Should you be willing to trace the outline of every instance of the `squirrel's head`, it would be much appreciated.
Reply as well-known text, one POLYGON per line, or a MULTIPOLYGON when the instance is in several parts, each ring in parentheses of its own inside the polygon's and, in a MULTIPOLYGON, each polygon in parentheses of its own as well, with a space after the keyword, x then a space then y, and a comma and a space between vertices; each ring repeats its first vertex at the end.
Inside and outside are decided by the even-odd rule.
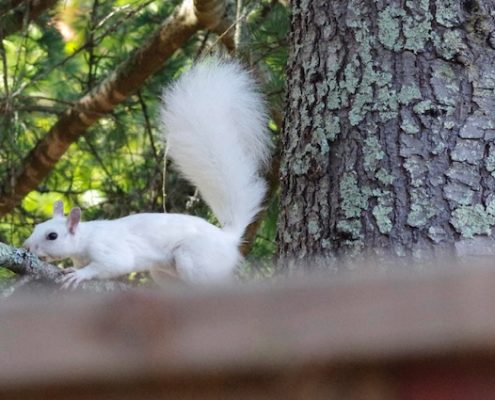
POLYGON ((80 208, 73 208, 67 217, 64 216, 63 205, 63 201, 58 201, 54 204, 53 213, 53 218, 37 225, 30 236, 25 242, 23 246, 29 251, 35 254, 41 259, 45 261, 54 261, 72 257, 75 253, 77 243, 76 236, 79 228, 79 224, 81 217, 81 212, 80 208))

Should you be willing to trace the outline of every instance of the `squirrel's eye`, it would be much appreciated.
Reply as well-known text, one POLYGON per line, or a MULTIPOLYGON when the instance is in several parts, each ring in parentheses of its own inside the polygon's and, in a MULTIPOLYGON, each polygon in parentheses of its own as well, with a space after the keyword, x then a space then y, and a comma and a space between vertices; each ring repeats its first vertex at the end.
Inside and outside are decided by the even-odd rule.
POLYGON ((56 240, 58 236, 59 235, 55 232, 52 232, 48 234, 47 237, 48 240, 56 240))

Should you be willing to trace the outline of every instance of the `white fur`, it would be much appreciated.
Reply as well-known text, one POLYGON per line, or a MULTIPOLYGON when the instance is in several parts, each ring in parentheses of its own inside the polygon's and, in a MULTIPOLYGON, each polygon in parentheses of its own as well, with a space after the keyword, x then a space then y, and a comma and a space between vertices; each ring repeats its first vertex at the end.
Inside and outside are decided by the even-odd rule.
POLYGON ((198 187, 202 196, 211 208, 222 226, 240 236, 259 211, 266 191, 265 182, 259 176, 259 169, 266 164, 268 157, 268 146, 267 121, 264 102, 250 76, 236 63, 209 58, 186 73, 170 88, 164 94, 161 116, 164 126, 168 149, 168 154, 185 176, 198 187))
POLYGON ((268 151, 267 119, 264 102, 249 74, 236 63, 206 59, 181 76, 179 80, 164 93, 161 114, 170 155, 180 171, 196 185, 222 225, 221 229, 200 218, 178 214, 138 214, 111 221, 79 222, 79 209, 73 210, 67 219, 61 212, 61 204, 55 204, 53 219, 36 226, 25 246, 36 254, 48 260, 71 258, 77 270, 70 270, 65 279, 66 286, 76 285, 85 280, 110 278, 136 271, 151 270, 153 277, 160 282, 171 275, 190 282, 214 282, 227 280, 242 257, 238 249, 245 229, 259 211, 265 194, 265 183, 259 175, 260 168, 267 164, 268 151), (48 240, 48 235, 54 232, 59 236, 56 240, 48 240))

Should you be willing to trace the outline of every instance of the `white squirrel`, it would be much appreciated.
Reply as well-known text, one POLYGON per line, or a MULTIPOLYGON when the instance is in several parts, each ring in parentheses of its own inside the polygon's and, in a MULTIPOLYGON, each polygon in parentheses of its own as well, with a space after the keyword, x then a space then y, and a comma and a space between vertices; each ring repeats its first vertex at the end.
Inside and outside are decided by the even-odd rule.
POLYGON ((229 279, 242 258, 239 248, 245 230, 261 209, 266 190, 266 184, 260 173, 267 163, 269 156, 268 120, 264 100, 250 74, 236 62, 207 58, 194 66, 164 92, 160 116, 164 129, 169 155, 179 170, 194 184, 219 221, 220 228, 198 217, 181 214, 140 213, 114 220, 81 222, 81 210, 75 207, 65 218, 62 202, 55 202, 53 218, 36 226, 24 245, 27 249, 46 261, 52 261, 71 258, 75 268, 69 268, 64 279, 64 287, 76 286, 84 280, 111 278, 137 271, 150 270, 153 278, 160 283, 168 274, 192 283, 219 282, 229 279))

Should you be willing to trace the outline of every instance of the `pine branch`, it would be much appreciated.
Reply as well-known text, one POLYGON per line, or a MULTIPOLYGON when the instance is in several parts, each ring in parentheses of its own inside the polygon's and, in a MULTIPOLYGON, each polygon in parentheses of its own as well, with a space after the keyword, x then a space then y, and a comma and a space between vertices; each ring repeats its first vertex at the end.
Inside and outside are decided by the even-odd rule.
MULTIPOLYGON (((27 23, 35 19, 43 12, 56 4, 58 0, 29 0, 31 1, 24 2, 16 7, 11 9, 0 17, 0 39, 1 39, 22 29, 27 25, 27 23)), ((11 1, 1 5, 7 10, 8 5, 14 5, 19 2, 11 1)))
POLYGON ((204 26, 214 26, 220 22, 223 11, 223 0, 196 0, 192 8, 189 1, 185 0, 161 26, 155 32, 143 47, 138 49, 114 71, 94 89, 65 111, 47 134, 25 158, 19 171, 14 178, 5 182, 0 192, 0 217, 11 211, 25 195, 35 188, 50 172, 72 143, 85 133, 90 126, 102 116, 110 112, 125 99, 139 89, 146 79, 159 70, 167 59, 179 48, 199 29, 204 26), (217 22, 213 21, 216 15, 217 22))
POLYGON ((0 16, 1 16, 10 11, 16 7, 21 3, 24 1, 22 0, 0 0, 0 16))

